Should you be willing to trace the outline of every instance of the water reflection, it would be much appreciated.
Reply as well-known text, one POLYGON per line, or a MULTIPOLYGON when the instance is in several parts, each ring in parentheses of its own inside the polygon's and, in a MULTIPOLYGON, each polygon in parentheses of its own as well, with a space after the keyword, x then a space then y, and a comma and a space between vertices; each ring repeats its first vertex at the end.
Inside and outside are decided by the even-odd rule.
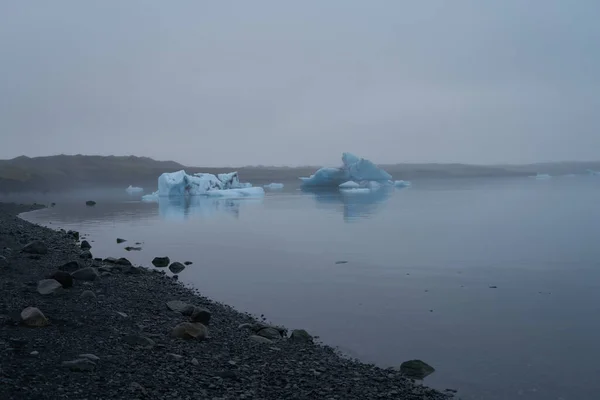
POLYGON ((303 193, 311 194, 317 203, 317 207, 324 206, 329 209, 333 206, 339 205, 345 222, 352 222, 373 215, 389 198, 394 191, 399 189, 384 187, 365 193, 340 192, 339 190, 326 188, 302 188, 303 193))
POLYGON ((258 204, 262 203, 263 198, 228 199, 207 197, 201 196, 181 196, 183 197, 160 198, 158 203, 159 207, 159 214, 163 219, 174 220, 185 220, 192 216, 211 217, 219 213, 228 215, 235 218, 239 218, 241 208, 249 204, 258 204))

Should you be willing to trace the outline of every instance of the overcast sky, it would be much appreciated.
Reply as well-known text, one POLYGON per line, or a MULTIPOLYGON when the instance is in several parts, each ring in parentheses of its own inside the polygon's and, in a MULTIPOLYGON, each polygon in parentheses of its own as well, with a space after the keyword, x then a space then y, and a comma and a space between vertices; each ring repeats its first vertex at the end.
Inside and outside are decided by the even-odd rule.
POLYGON ((484 0, 406 1, 394 0, 244 1, 58 0, 0 1, 0 158, 60 154, 141 155, 205 166, 338 164, 342 151, 351 151, 379 163, 418 162, 514 163, 557 160, 600 160, 600 0, 484 0))

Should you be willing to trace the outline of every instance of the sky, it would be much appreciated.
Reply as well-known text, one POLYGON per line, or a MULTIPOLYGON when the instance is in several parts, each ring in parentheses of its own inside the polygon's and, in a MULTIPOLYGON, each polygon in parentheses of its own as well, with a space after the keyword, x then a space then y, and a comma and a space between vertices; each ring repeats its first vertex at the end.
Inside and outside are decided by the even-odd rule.
POLYGON ((457 0, 405 1, 395 0, 211 1, 105 0, 96 2, 76 0, 0 0, 0 159, 59 154, 137 155, 201 166, 284 165, 338 165, 343 151, 350 151, 379 163, 414 162, 457 162, 483 164, 600 159, 600 2, 596 0, 457 0))

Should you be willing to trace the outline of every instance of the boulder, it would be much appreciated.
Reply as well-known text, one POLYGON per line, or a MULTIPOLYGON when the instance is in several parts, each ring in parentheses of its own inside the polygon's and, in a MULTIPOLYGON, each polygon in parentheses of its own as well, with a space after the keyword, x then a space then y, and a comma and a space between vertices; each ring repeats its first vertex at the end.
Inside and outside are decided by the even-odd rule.
POLYGON ((95 361, 99 361, 100 359, 99 357, 95 355, 90 353, 85 353, 87 354, 82 354, 78 355, 78 358, 81 359, 88 359, 95 362, 95 361))
POLYGON ((126 258, 122 257, 115 261, 115 264, 125 266, 130 266, 133 264, 126 258))
POLYGON ((46 244, 42 241, 37 240, 29 243, 24 246, 22 250, 23 252, 31 254, 36 254, 40 255, 49 253, 48 252, 48 248, 46 244))
POLYGON ((59 270, 70 272, 76 271, 77 270, 81 268, 81 266, 78 261, 72 261, 68 262, 59 267, 59 270))
POLYGON ((72 287, 73 283, 73 279, 70 273, 63 271, 60 270, 55 272, 48 278, 55 280, 59 282, 63 288, 68 288, 72 287))
POLYGON ((404 362, 399 366, 401 373, 409 377, 417 379, 422 379, 434 372, 435 370, 433 367, 424 362, 420 360, 412 360, 404 362))
POLYGON ((193 322, 198 322, 203 324, 204 325, 208 326, 210 321, 211 315, 211 313, 208 309, 200 307, 194 307, 192 312, 190 316, 190 320, 193 322))
POLYGON ((42 327, 48 325, 49 323, 48 319, 44 315, 38 308, 32 307, 27 307, 22 311, 20 315, 22 321, 24 325, 32 327, 42 327))
POLYGON ((71 236, 74 240, 78 241, 80 237, 80 236, 79 232, 70 230, 68 232, 67 230, 67 235, 71 236))
POLYGON ((39 281, 37 286, 37 290, 39 294, 46 295, 53 294, 63 289, 61 283, 54 279, 45 279, 39 281))
POLYGON ((93 300, 96 298, 96 294, 92 291, 90 290, 86 290, 81 293, 80 298, 84 300, 93 300))
POLYGON ((71 274, 73 278, 77 280, 88 281, 92 281, 96 279, 99 275, 95 268, 89 267, 85 267, 75 271, 71 274))
POLYGON ((89 250, 85 250, 80 254, 80 258, 85 259, 92 259, 93 257, 90 251, 89 250))
POLYGON ((92 247, 88 241, 87 240, 83 240, 80 245, 80 248, 84 250, 88 250, 92 248, 92 247))
POLYGON ((142 247, 128 246, 126 246, 125 249, 127 251, 141 251, 142 249, 142 247))
POLYGON ((89 359, 85 358, 81 358, 73 360, 62 362, 62 366, 68 368, 72 371, 82 372, 86 372, 93 371, 96 365, 94 362, 89 359))
POLYGON ((252 335, 248 338, 251 340, 258 343, 268 344, 272 344, 273 343, 272 340, 269 339, 262 336, 254 335, 252 335))
POLYGON ((302 342, 309 343, 313 342, 313 337, 305 330, 301 329, 297 329, 292 331, 290 336, 290 340, 294 342, 302 342))
POLYGON ((140 274, 142 273, 142 269, 138 267, 130 266, 128 267, 124 267, 124 268, 123 272, 126 274, 135 275, 140 274))
POLYGON ((95 206, 97 203, 95 201, 89 200, 87 201, 86 202, 86 206, 95 206))
POLYGON ((170 261, 169 257, 156 257, 152 260, 152 264, 156 267, 165 267, 169 266, 170 261))
POLYGON ((280 331, 272 327, 267 327, 258 331, 256 335, 261 336, 271 340, 277 340, 282 338, 280 331))
POLYGON ((125 240, 127 239, 118 238, 117 237, 116 241, 119 245, 120 244, 127 241, 125 240))
POLYGON ((155 342, 151 339, 147 337, 140 335, 127 335, 123 337, 123 341, 132 346, 139 347, 147 348, 148 349, 152 348, 155 344, 155 342))
POLYGON ((112 257, 108 257, 103 260, 103 261, 107 263, 113 263, 111 264, 117 263, 118 260, 116 258, 112 257))
POLYGON ((182 339, 193 339, 202 340, 206 339, 208 335, 208 331, 207 327, 200 323, 183 322, 177 325, 172 331, 172 336, 182 339))
POLYGON ((170 264, 169 269, 172 273, 177 274, 178 274, 185 269, 185 267, 182 263, 178 262, 174 262, 170 264))
POLYGON ((185 260, 184 265, 188 266, 192 264, 194 264, 190 261, 186 261, 185 260))
POLYGON ((194 306, 192 305, 179 300, 174 300, 166 303, 167 307, 168 308, 173 311, 178 312, 184 315, 188 316, 192 314, 194 310, 194 306))

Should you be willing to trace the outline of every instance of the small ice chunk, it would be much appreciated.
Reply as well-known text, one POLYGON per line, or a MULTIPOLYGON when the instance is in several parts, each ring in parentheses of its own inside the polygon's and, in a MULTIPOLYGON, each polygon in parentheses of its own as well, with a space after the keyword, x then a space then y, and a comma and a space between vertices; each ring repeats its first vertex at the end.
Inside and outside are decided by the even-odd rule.
POLYGON ((132 193, 136 193, 143 192, 143 188, 139 187, 135 187, 131 185, 127 188, 126 187, 126 191, 131 194, 132 193))
POLYGON ((345 194, 368 194, 372 192, 371 189, 367 188, 349 188, 345 189, 340 189, 340 193, 345 194))
POLYGON ((535 179, 540 180, 544 180, 551 179, 551 175, 547 174, 537 174, 535 177, 535 179))
POLYGON ((271 183, 263 186, 265 187, 263 188, 268 189, 272 189, 270 190, 278 189, 282 189, 284 186, 284 184, 280 183, 271 183))
POLYGON ((157 190, 156 192, 142 196, 141 201, 144 202, 150 203, 154 203, 159 201, 159 195, 157 190))
POLYGON ((358 188, 360 187, 360 184, 356 182, 352 181, 347 181, 339 185, 340 190, 341 189, 345 189, 358 188))
POLYGON ((409 181, 401 180, 398 180, 394 181, 394 186, 401 188, 403 187, 407 187, 411 186, 411 182, 409 181))

